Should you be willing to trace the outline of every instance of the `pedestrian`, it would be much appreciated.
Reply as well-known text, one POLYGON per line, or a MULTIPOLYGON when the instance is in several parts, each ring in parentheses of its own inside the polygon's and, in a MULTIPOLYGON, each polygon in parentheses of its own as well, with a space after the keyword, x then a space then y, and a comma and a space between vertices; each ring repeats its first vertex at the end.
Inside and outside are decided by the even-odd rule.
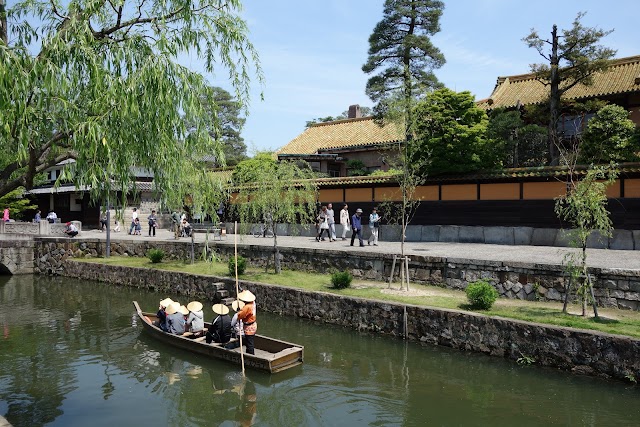
POLYGON ((332 204, 330 202, 327 206, 327 210, 326 212, 328 221, 330 242, 331 241, 336 241, 335 222, 335 214, 332 208, 332 204))
POLYGON ((41 210, 37 210, 37 211, 33 220, 34 223, 40 223, 41 221, 41 210))
POLYGON ((318 233, 316 237, 316 241, 320 241, 320 240, 324 241, 323 233, 326 231, 329 238, 331 241, 331 236, 329 232, 328 218, 327 211, 327 206, 322 206, 321 210, 317 218, 319 225, 318 229, 318 233))
POLYGON ((346 232, 350 225, 350 220, 349 215, 348 206, 345 202, 342 209, 340 212, 340 222, 342 226, 342 241, 346 240, 346 232))
POLYGON ((134 207, 132 213, 132 220, 128 234, 132 235, 134 231, 136 226, 136 222, 135 224, 136 219, 138 219, 138 215, 137 208, 134 207))
POLYGON ((9 222, 10 220, 10 211, 9 207, 6 207, 3 212, 3 221, 5 222, 9 222))
POLYGON ((236 297, 241 301, 245 303, 244 307, 237 313, 237 319, 243 322, 245 340, 246 342, 246 354, 255 354, 255 347, 254 338, 257 331, 257 321, 256 312, 255 295, 248 290, 244 290, 236 297))
POLYGON ((148 220, 149 230, 148 235, 151 236, 155 237, 156 235, 157 221, 156 211, 152 210, 151 214, 148 216, 148 220))
POLYGON ((360 245, 358 245, 362 247, 364 246, 362 234, 362 228, 361 221, 362 209, 358 208, 353 216, 352 215, 351 221, 352 233, 350 246, 354 246, 354 240, 357 234, 359 241, 360 245))
POLYGON ((105 210, 103 210, 100 217, 100 232, 104 232, 107 228, 108 227, 107 214, 105 210))
POLYGON ((66 228, 64 231, 68 236, 72 238, 76 236, 79 232, 78 228, 73 223, 69 222, 66 223, 66 228))
POLYGON ((379 222, 381 218, 377 213, 377 209, 374 207, 371 214, 369 216, 369 226, 371 233, 368 239, 368 244, 371 245, 372 241, 374 246, 377 246, 378 244, 379 222))

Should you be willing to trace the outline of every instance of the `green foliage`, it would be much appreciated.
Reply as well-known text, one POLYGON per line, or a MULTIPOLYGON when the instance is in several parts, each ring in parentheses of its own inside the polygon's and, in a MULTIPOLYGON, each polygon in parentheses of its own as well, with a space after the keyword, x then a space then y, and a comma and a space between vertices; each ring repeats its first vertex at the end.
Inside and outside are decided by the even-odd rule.
POLYGON ((263 172, 270 174, 276 173, 277 162, 273 153, 271 152, 258 152, 253 158, 242 161, 235 166, 232 176, 232 180, 235 185, 241 185, 258 181, 261 177, 263 172))
POLYGON ((629 119, 629 112, 622 107, 615 105, 607 105, 598 111, 594 117, 589 120, 580 145, 579 162, 589 164, 599 164, 613 162, 635 161, 639 158, 637 153, 640 149, 633 137, 636 127, 633 121, 629 119))
POLYGON ((352 159, 347 161, 348 176, 363 176, 370 175, 364 163, 360 160, 356 159, 352 159))
POLYGON ((637 380, 635 376, 632 372, 626 372, 625 374, 625 378, 634 385, 637 385, 637 380))
POLYGON ((344 289, 350 287, 353 279, 352 275, 349 271, 345 270, 346 271, 340 271, 334 272, 331 276, 331 281, 333 288, 338 289, 344 289))
POLYGON ((31 211, 37 209, 37 205, 33 204, 31 200, 24 195, 24 188, 20 187, 0 197, 0 211, 2 211, 6 208, 9 208, 10 216, 11 219, 28 219, 23 216, 27 211, 31 211))
POLYGON ((488 119, 485 111, 477 107, 473 95, 469 92, 455 92, 449 89, 441 89, 428 94, 426 99, 418 104, 415 109, 417 150, 412 157, 430 157, 430 163, 426 169, 430 174, 455 173, 463 173, 496 166, 495 153, 485 137, 488 123, 488 119))
POLYGON ((372 172, 369 176, 383 176, 396 175, 400 175, 404 172, 400 169, 396 168, 391 168, 385 171, 380 169, 372 172))
POLYGON ((519 111, 506 111, 502 109, 496 109, 491 112, 487 129, 487 137, 490 141, 490 146, 487 150, 495 150, 494 156, 501 165, 508 168, 544 166, 548 154, 547 139, 547 129, 534 124, 525 125, 519 111))
POLYGON ((249 97, 249 75, 255 75, 261 82, 262 76, 256 51, 248 39, 246 24, 239 15, 240 1, 201 0, 198 4, 185 0, 122 0, 116 3, 81 0, 69 2, 37 2, 21 0, 8 10, 11 34, 9 46, 0 51, 0 154, 9 154, 0 174, 0 196, 18 187, 30 188, 35 178, 47 168, 72 158, 77 162, 64 170, 62 179, 72 178, 77 186, 90 186, 93 200, 104 200, 110 191, 116 190, 126 194, 133 183, 132 164, 153 173, 155 189, 164 195, 176 192, 176 182, 189 173, 184 166, 207 154, 221 158, 221 143, 210 136, 211 128, 216 136, 223 133, 217 118, 206 113, 207 106, 216 106, 215 97, 203 75, 177 63, 188 53, 198 58, 203 73, 228 74, 238 102, 245 107, 249 97))
POLYGON ((535 363, 535 358, 525 355, 522 353, 520 353, 521 356, 516 360, 517 364, 523 366, 527 366, 532 364, 535 363))
POLYGON ((375 27, 369 39, 368 60, 361 69, 368 74, 378 71, 378 73, 369 79, 366 86, 366 92, 370 99, 378 104, 374 108, 374 114, 380 117, 386 117, 393 100, 403 99, 407 102, 411 99, 416 99, 433 88, 442 87, 433 71, 445 64, 444 55, 432 44, 430 37, 441 31, 439 21, 444 8, 443 2, 432 0, 385 0, 383 18, 375 27))
POLYGON ((148 251, 147 256, 153 264, 154 263, 160 263, 164 257, 165 256, 165 252, 161 249, 153 248, 148 251))
MULTIPOLYGON (((247 265, 245 257, 239 256, 237 258, 237 271, 238 275, 242 275, 245 273, 247 265)), ((230 257, 228 263, 228 270, 230 276, 234 277, 236 273, 236 257, 230 257)))
POLYGON ((466 289, 466 294, 472 308, 484 310, 489 310, 498 297, 499 296, 497 291, 488 281, 481 280, 469 284, 466 289))

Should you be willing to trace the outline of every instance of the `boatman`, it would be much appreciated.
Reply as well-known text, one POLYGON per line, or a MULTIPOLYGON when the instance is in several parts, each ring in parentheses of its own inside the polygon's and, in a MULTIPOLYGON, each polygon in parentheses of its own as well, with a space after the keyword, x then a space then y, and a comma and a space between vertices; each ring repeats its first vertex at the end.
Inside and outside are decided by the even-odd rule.
POLYGON ((237 314, 237 318, 243 322, 244 330, 244 336, 246 343, 246 354, 255 354, 254 343, 254 339, 257 329, 255 295, 248 290, 244 290, 238 294, 238 299, 246 304, 244 306, 237 314))

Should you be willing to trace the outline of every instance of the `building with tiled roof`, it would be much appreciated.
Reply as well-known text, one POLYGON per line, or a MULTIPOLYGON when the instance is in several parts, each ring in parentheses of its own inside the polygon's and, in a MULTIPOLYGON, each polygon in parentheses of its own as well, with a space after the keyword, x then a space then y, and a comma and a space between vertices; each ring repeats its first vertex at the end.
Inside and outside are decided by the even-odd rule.
POLYGON ((276 152, 280 160, 296 158, 306 160, 315 170, 326 173, 330 176, 344 176, 348 175, 347 164, 349 160, 361 160, 368 171, 381 170, 388 170, 388 157, 391 150, 404 140, 403 130, 397 123, 388 123, 382 126, 374 122, 373 117, 359 117, 359 106, 350 106, 348 119, 314 124, 276 152))
MULTIPOLYGON (((593 75, 593 81, 591 85, 578 84, 566 91, 563 95, 563 100, 570 100, 583 101, 591 99, 599 99, 623 106, 630 111, 630 117, 636 124, 640 124, 640 55, 612 60, 610 67, 605 71, 593 75)), ((521 106, 546 103, 549 95, 549 88, 536 78, 535 74, 531 73, 497 78, 496 85, 490 97, 477 102, 478 106, 486 110, 501 108, 511 109, 521 106)))

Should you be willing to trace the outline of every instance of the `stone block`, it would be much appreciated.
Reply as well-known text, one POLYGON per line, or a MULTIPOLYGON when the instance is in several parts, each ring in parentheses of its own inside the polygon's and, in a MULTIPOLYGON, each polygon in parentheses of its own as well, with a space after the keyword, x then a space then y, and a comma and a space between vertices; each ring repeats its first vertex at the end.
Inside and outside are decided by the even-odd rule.
POLYGON ((422 241, 421 235, 422 233, 422 226, 420 225, 408 225, 406 231, 406 241, 411 242, 418 242, 422 241))
POLYGON ((628 230, 614 230, 613 235, 609 242, 609 248, 619 250, 634 250, 634 243, 632 231, 628 230))
POLYGON ((514 245, 514 227, 484 227, 484 243, 491 244, 510 245, 514 245))
POLYGON ((514 245, 531 245, 533 231, 533 227, 514 227, 513 229, 514 241, 514 245))
POLYGON ((484 232, 483 227, 469 226, 459 226, 458 239, 459 243, 484 243, 484 232))
POLYGON ((638 309, 639 303, 636 301, 619 300, 621 299, 617 300, 617 304, 619 309, 623 309, 637 311, 638 309))
POLYGON ((575 230, 569 229, 561 229, 557 231, 555 239, 553 246, 562 247, 572 247, 575 240, 577 236, 575 230))
POLYGON ((609 239, 607 236, 603 236, 600 232, 596 231, 591 233, 587 239, 587 248, 603 249, 607 249, 609 246, 609 239))
POLYGON ((533 231, 531 241, 531 245, 538 246, 553 246, 555 242, 556 236, 558 231, 557 229, 543 228, 534 228, 533 231))
POLYGON ((633 238, 634 242, 634 249, 636 250, 640 250, 640 230, 633 230, 632 233, 633 238))
POLYGON ((458 242, 459 234, 459 226, 448 225, 446 226, 441 226, 439 238, 439 242, 458 242))
POLYGON ((437 225, 423 225, 421 233, 421 241, 426 242, 438 242, 440 234, 441 226, 437 225))
MULTIPOLYGON (((402 227, 399 225, 381 225, 379 229, 379 240, 384 241, 394 241, 396 242, 401 241, 402 231, 402 227)), ((368 227, 362 227, 367 229, 367 236, 369 233, 368 227)))

